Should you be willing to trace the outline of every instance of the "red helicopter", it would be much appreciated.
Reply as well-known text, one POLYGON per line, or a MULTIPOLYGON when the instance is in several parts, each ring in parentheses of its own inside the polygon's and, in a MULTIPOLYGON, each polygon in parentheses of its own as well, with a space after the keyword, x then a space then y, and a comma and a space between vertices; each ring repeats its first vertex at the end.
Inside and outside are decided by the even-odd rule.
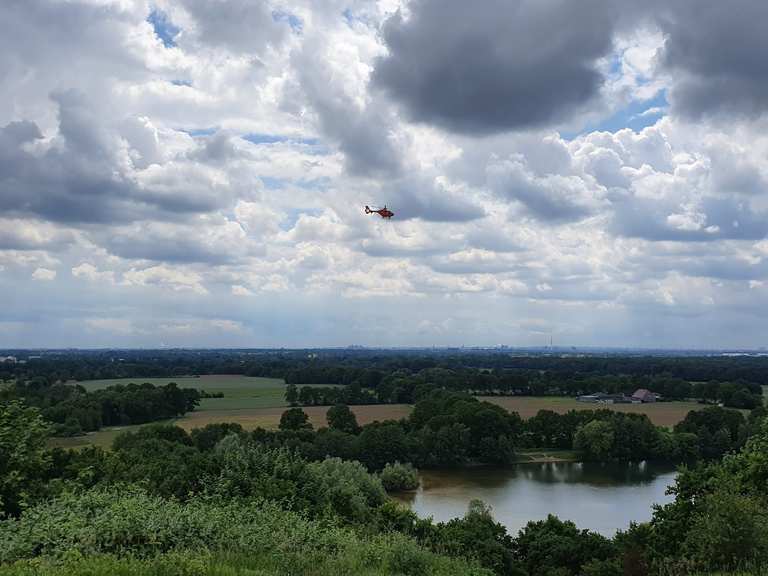
POLYGON ((393 212, 387 209, 386 205, 380 209, 372 209, 366 205, 365 208, 365 214, 374 214, 372 213, 378 214, 384 219, 389 219, 395 216, 393 212))

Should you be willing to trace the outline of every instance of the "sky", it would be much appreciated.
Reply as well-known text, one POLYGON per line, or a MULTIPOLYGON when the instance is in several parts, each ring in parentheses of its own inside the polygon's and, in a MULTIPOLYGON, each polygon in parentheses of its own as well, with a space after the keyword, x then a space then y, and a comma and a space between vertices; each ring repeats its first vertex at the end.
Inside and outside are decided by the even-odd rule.
POLYGON ((236 347, 545 345, 687 348, 757 348, 768 344, 768 39, 766 1, 626 0, 4 0, 0 22, 0 347, 236 347), (396 213, 391 222, 363 212, 364 205, 386 206, 396 213))

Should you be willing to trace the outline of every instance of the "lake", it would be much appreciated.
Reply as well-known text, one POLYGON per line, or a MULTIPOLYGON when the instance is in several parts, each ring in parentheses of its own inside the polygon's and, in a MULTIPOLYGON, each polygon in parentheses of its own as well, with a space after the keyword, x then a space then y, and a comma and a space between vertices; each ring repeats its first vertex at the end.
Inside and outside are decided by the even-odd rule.
POLYGON ((546 519, 547 514, 557 515, 560 519, 573 521, 578 526, 612 537, 618 529, 626 529, 631 521, 648 521, 651 516, 651 504, 671 502, 672 497, 665 494, 667 487, 673 484, 676 473, 674 467, 643 462, 631 464, 607 463, 581 463, 565 462, 520 464, 504 469, 484 468, 443 471, 424 471, 420 473, 421 485, 416 492, 401 495, 397 498, 406 503, 421 517, 432 517, 438 522, 464 516, 471 499, 479 499, 491 506, 495 519, 505 525, 512 536, 530 520, 546 519))

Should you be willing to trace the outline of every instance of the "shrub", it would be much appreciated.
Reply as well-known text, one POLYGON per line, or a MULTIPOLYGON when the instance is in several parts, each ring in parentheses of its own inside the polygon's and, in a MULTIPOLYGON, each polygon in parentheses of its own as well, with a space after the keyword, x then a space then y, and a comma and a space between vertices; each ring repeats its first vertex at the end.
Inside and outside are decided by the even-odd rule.
POLYGON ((393 492, 409 490, 413 490, 417 488, 419 484, 419 478, 416 470, 410 463, 402 464, 397 462, 386 465, 379 475, 382 484, 387 492, 393 492))

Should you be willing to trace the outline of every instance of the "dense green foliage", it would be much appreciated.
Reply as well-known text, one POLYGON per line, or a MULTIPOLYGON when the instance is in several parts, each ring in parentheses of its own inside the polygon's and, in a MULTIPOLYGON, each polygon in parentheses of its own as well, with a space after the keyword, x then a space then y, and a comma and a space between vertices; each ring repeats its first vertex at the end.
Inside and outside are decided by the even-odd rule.
POLYGON ((0 399, 21 399, 28 405, 39 408, 44 418, 54 424, 54 431, 57 435, 70 436, 100 429, 104 426, 139 424, 159 420, 175 418, 195 409, 201 397, 201 393, 194 389, 180 388, 173 382, 163 386, 155 386, 149 383, 112 386, 102 390, 87 392, 82 386, 58 383, 49 384, 39 378, 28 382, 17 382, 0 391, 0 399))
POLYGON ((50 562, 60 559, 72 572, 59 568, 64 575, 93 566, 93 574, 111 574, 113 566, 131 567, 129 574, 206 574, 198 566, 217 574, 212 566, 232 564, 255 571, 248 574, 391 574, 482 575, 487 573, 462 561, 441 557, 421 547, 412 539, 396 533, 365 535, 349 528, 331 526, 285 510, 270 501, 222 501, 200 498, 181 503, 149 495, 139 490, 90 490, 80 495, 66 495, 32 509, 20 519, 0 522, 0 563, 21 562, 13 569, 4 569, 0 574, 52 573, 51 564, 44 564, 42 572, 36 572, 31 559, 42 558, 50 562))
MULTIPOLYGON (((675 502, 656 509, 650 523, 634 525, 611 540, 553 517, 530 523, 516 535, 509 535, 483 503, 473 501, 465 517, 440 524, 421 519, 386 497, 381 477, 371 475, 361 463, 334 457, 304 458, 301 452, 314 450, 321 437, 326 446, 344 444, 342 438, 355 437, 355 449, 372 451, 367 467, 375 467, 428 431, 459 431, 478 447, 472 456, 479 459, 490 433, 522 434, 515 418, 467 397, 442 392, 430 396, 408 421, 365 426, 357 435, 334 429, 246 433, 238 425, 213 425, 189 434, 175 426, 151 425, 117 437, 112 450, 48 451, 44 448, 45 426, 38 411, 10 401, 0 404, 0 455, 3 459, 3 502, 17 502, 0 523, 0 575, 69 574, 313 574, 477 574, 523 576, 560 576, 679 575, 768 565, 768 423, 757 411, 747 424, 718 409, 690 419, 680 427, 752 429, 753 433, 740 451, 681 472, 674 488, 675 502)), ((620 427, 645 433, 644 421, 613 419, 603 414, 576 426, 575 438, 603 454, 616 454, 618 438, 633 436, 620 427)), ((333 412, 343 428, 349 423, 342 408, 333 412)), ((695 437, 696 432, 682 431, 676 434, 695 437)), ((401 469, 390 465, 387 473, 401 469)))
POLYGON ((50 463, 50 456, 45 449, 45 444, 48 434, 48 427, 41 417, 38 410, 25 407, 20 401, 0 403, 0 518, 4 513, 18 514, 23 506, 38 497, 43 491, 41 480, 50 463))
POLYGON ((388 492, 392 492, 412 490, 416 489, 419 484, 418 474, 415 468, 409 464, 403 464, 398 461, 393 463, 389 463, 384 467, 379 476, 383 486, 388 492))
POLYGON ((312 431, 305 413, 298 406, 283 413, 279 432, 259 430, 253 436, 269 446, 284 446, 298 451, 307 459, 316 460, 331 456, 362 461, 372 472, 396 461, 410 462, 421 468, 440 468, 482 464, 504 465, 516 461, 516 449, 530 448, 580 451, 583 459, 603 461, 631 461, 654 460, 680 463, 717 458, 740 447, 757 430, 754 423, 765 411, 758 408, 748 420, 739 411, 712 406, 691 414, 673 430, 655 426, 645 415, 618 412, 606 409, 570 411, 562 415, 545 409, 526 421, 500 407, 465 394, 436 390, 417 401, 409 418, 399 421, 376 422, 360 427, 348 407, 339 404, 328 410, 329 428, 312 431))

